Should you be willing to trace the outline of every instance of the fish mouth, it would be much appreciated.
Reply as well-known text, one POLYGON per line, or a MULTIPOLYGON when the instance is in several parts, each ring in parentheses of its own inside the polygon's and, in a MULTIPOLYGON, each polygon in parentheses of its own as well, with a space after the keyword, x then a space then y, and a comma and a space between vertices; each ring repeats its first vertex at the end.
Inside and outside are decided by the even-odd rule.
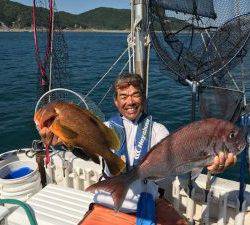
POLYGON ((53 123, 57 116, 58 115, 53 115, 51 116, 43 122, 42 127, 50 128, 50 127, 53 123))
POLYGON ((52 145, 54 146, 61 142, 60 141, 58 137, 52 132, 50 128, 56 119, 58 115, 54 110, 52 111, 43 110, 39 112, 35 116, 34 121, 36 125, 36 127, 45 145, 52 145))
POLYGON ((53 107, 49 106, 48 108, 45 107, 40 109, 35 113, 34 117, 34 121, 36 125, 38 130, 40 130, 44 128, 44 127, 48 128, 52 125, 54 121, 58 116, 56 109, 53 107))
MULTIPOLYGON (((241 143, 243 144, 238 144, 233 148, 229 147, 229 149, 225 144, 223 150, 221 151, 219 151, 227 155, 228 153, 232 153, 236 155, 240 154, 246 147, 248 145, 245 143, 241 143)), ((217 155, 219 155, 218 153, 217 155)))
POLYGON ((59 144, 61 142, 59 138, 51 131, 50 130, 49 128, 45 127, 43 127, 43 128, 39 130, 39 133, 44 144, 46 145, 50 145, 54 146, 59 144))

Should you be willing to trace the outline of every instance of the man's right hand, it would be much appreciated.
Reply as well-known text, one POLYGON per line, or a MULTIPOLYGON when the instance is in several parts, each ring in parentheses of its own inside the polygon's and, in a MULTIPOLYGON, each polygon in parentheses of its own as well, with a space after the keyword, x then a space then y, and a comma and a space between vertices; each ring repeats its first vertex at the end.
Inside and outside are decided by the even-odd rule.
POLYGON ((234 165, 235 164, 237 160, 236 155, 235 155, 232 153, 226 154, 222 152, 217 156, 215 157, 212 165, 210 165, 207 167, 208 171, 214 174, 220 173, 224 171, 229 167, 234 165))

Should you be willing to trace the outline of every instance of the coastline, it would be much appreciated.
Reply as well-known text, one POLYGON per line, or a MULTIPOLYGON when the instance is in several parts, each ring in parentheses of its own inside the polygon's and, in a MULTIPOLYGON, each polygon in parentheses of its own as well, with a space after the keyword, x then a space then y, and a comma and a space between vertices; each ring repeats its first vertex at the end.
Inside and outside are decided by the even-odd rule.
MULTIPOLYGON (((128 33, 131 31, 127 30, 113 30, 97 29, 64 29, 61 31, 66 32, 80 32, 78 33, 82 32, 85 33, 89 32, 96 33, 94 32, 99 33, 128 33)), ((6 29, 0 28, 0 32, 33 32, 33 30, 31 29, 25 29, 27 28, 19 29, 6 29)), ((38 31, 39 33, 39 30, 38 31)))

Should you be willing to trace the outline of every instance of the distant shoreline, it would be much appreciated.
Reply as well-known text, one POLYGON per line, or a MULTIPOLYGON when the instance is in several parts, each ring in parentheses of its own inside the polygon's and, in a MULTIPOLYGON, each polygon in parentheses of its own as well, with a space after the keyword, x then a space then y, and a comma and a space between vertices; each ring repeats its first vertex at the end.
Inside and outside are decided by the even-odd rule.
MULTIPOLYGON (((97 29, 71 29, 73 30, 69 29, 64 29, 61 31, 66 32, 81 32, 85 33, 83 32, 104 33, 128 33, 131 31, 127 30, 107 30, 99 29, 101 30, 97 29)), ((32 29, 4 29, 0 28, 0 32, 33 32, 32 29)))

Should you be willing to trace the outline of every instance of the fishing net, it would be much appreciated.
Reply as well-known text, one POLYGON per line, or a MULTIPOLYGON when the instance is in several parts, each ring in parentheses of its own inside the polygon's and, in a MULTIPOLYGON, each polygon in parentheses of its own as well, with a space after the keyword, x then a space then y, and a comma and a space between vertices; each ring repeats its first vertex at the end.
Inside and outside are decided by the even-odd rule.
MULTIPOLYGON (((239 66, 233 69, 230 69, 230 64, 223 69, 223 73, 218 72, 217 76, 212 76, 204 81, 199 88, 199 100, 200 112, 201 118, 208 118, 212 117, 229 120, 233 122, 237 121, 242 111, 245 107, 246 91, 245 86, 247 83, 248 77, 244 69, 244 63, 243 58, 246 55, 238 55, 237 60, 241 61, 239 66)), ((249 56, 245 59, 247 60, 249 56)))
MULTIPOLYGON (((187 80, 200 82, 210 76, 216 76, 218 72, 221 77, 225 72, 224 67, 230 64, 230 68, 237 66, 240 62, 237 57, 245 53, 246 47, 249 43, 250 20, 249 9, 248 14, 241 14, 244 12, 235 10, 235 14, 232 10, 226 3, 222 1, 216 2, 216 8, 213 8, 213 1, 198 1, 188 0, 177 3, 174 1, 164 1, 150 0, 150 14, 151 22, 150 31, 152 42, 157 54, 166 66, 172 72, 171 74, 177 80, 187 80), (162 32, 157 33, 158 29, 162 32), (230 21, 228 15, 231 15, 230 21)), ((231 4, 234 5, 235 1, 231 1, 231 4)), ((226 2, 230 5, 229 1, 226 2)))
MULTIPOLYGON (((69 74, 67 70, 68 56, 68 51, 66 42, 62 31, 62 27, 60 23, 59 13, 57 13, 56 8, 55 2, 52 0, 33 0, 33 28, 34 34, 35 54, 38 67, 38 77, 39 81, 38 90, 38 98, 43 94, 48 91, 52 89, 62 87, 67 88, 69 84, 69 74)), ((65 93, 59 92, 61 93, 53 93, 55 94, 59 94, 58 98, 62 98, 65 93)), ((48 98, 44 98, 43 101, 47 102, 48 98)))
POLYGON ((250 2, 247 0, 207 0, 202 1, 194 0, 173 1, 167 0, 150 0, 149 8, 150 16, 150 34, 153 46, 158 56, 169 72, 167 74, 182 84, 186 85, 195 82, 199 85, 199 98, 201 117, 204 118, 211 117, 226 118, 230 120, 236 120, 237 115, 239 115, 238 109, 243 103, 244 88, 242 84, 243 79, 239 70, 235 71, 242 63, 244 58, 247 54, 250 40, 250 2))
POLYGON ((36 61, 37 61, 39 78, 38 93, 38 100, 35 111, 42 107, 48 103, 61 101, 66 102, 70 102, 80 106, 80 107, 85 108, 92 112, 102 120, 105 120, 105 116, 93 101, 80 95, 80 94, 68 89, 70 84, 69 80, 68 65, 68 51, 67 44, 64 37, 63 28, 60 22, 60 16, 56 9, 56 4, 54 0, 33 0, 33 24, 34 38, 36 61))
POLYGON ((206 86, 201 86, 199 92, 199 93, 200 112, 203 118, 211 118, 211 117, 228 120, 233 122, 237 121, 241 112, 241 110, 243 106, 243 101, 244 93, 240 91, 234 91, 218 87, 206 86))

